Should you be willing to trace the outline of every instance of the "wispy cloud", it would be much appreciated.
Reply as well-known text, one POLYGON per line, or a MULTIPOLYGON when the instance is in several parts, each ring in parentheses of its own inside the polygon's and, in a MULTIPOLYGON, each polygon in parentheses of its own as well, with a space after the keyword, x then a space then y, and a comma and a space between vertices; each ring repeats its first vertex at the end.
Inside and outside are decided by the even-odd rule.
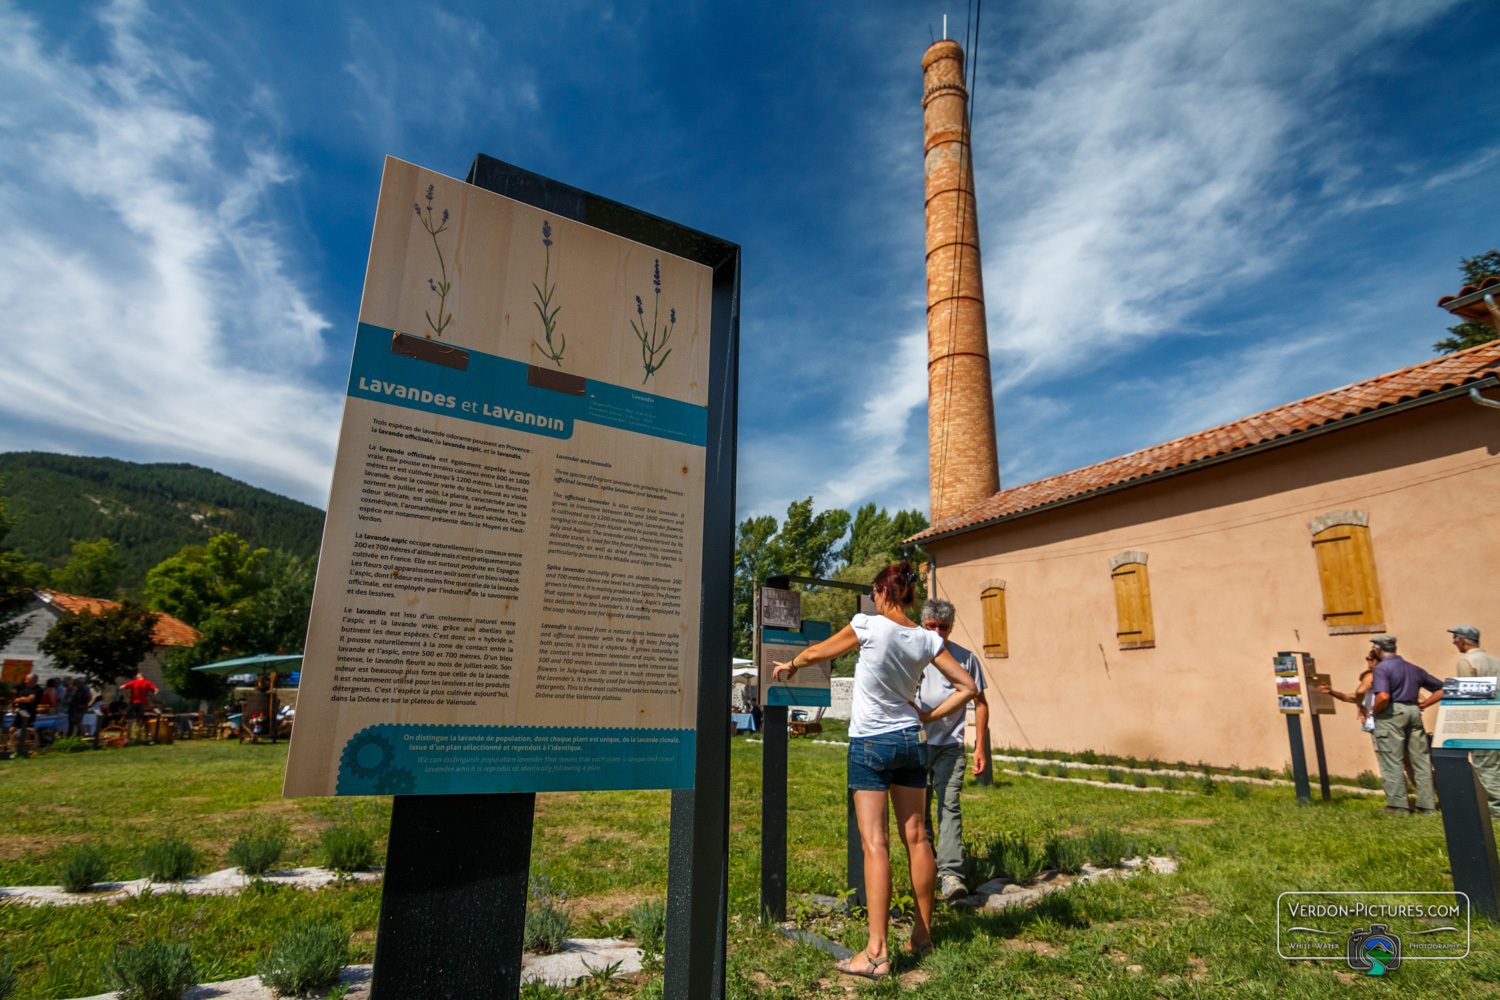
POLYGON ((158 42, 147 42, 152 17, 141 3, 120 0, 100 13, 109 48, 98 63, 44 48, 37 24, 13 10, 0 8, 0 87, 7 95, 0 147, 0 307, 11 320, 0 371, 0 448, 34 448, 37 439, 19 428, 41 422, 78 450, 97 449, 138 459, 192 460, 273 486, 320 505, 325 500, 341 399, 303 375, 322 358, 325 320, 308 298, 310 281, 297 275, 269 203, 293 175, 285 160, 251 133, 229 136, 194 107, 194 91, 207 69, 158 42))
MULTIPOLYGON (((1266 18, 1263 10, 1184 0, 1162 3, 1080 0, 1042 8, 991 33, 976 92, 976 163, 988 314, 1006 486, 1052 473, 1241 416, 1348 378, 1347 368, 1328 361, 1327 346, 1340 337, 1312 322, 1300 331, 1260 329, 1250 338, 1219 337, 1211 358, 1174 361, 1152 345, 1206 333, 1203 317, 1235 312, 1242 289, 1283 268, 1319 218, 1343 211, 1368 183, 1359 166, 1367 136, 1341 134, 1333 91, 1355 61, 1368 62, 1382 45, 1452 6, 1451 1, 1362 3, 1343 0, 1289 6, 1266 18), (1058 382, 1124 363, 1143 400, 1128 422, 1056 392, 1058 382), (1145 377, 1122 359, 1155 349, 1155 371, 1145 377)), ((869 412, 840 428, 860 464, 824 478, 817 495, 838 504, 851 497, 910 494, 915 472, 926 473, 925 434, 883 438, 870 448, 869 412)), ((890 392, 881 419, 925 431, 924 331, 911 330, 882 361, 890 392)), ((1420 182, 1429 188, 1488 168, 1494 154, 1487 152, 1420 182)))
POLYGON ((976 132, 980 203, 986 219, 986 279, 1000 391, 1080 363, 1077 340, 1085 335, 1095 365, 1131 344, 1178 332, 1188 316, 1280 262, 1279 253, 1301 227, 1292 216, 1308 202, 1308 170, 1334 168, 1351 150, 1326 117, 1327 88, 1346 64, 1386 37, 1450 6, 1447 2, 1392 4, 1337 2, 1288 5, 1269 18, 1261 8, 1186 1, 1144 4, 1089 1, 1071 5, 1066 21, 1088 26, 1081 37, 1069 39, 1045 25, 1030 26, 1052 43, 1037 56, 986 75, 976 132))

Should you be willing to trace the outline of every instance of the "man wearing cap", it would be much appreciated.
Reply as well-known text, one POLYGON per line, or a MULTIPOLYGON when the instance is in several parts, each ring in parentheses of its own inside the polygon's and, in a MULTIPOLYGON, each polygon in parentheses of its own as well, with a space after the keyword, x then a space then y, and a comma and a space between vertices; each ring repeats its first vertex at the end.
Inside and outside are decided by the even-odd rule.
MULTIPOLYGON (((965 766, 964 728, 966 713, 961 711, 925 726, 928 784, 924 817, 928 841, 933 843, 939 880, 938 897, 950 901, 964 897, 961 797, 965 766), (936 835, 932 813, 935 799, 937 808, 936 835)), ((957 614, 951 601, 933 597, 923 605, 921 627, 939 633, 947 650, 972 677, 979 691, 975 697, 976 743, 972 772, 977 779, 989 766, 989 712, 985 694, 986 682, 978 657, 949 639, 957 614)), ((957 689, 934 667, 929 665, 921 677, 916 703, 921 711, 931 711, 957 689)))
MULTIPOLYGON (((1448 629, 1454 645, 1461 652, 1456 665, 1456 677, 1492 676, 1500 677, 1500 660, 1479 648, 1480 632, 1476 627, 1464 625, 1448 629)), ((1471 752, 1472 766, 1486 792, 1493 821, 1500 823, 1500 750, 1486 750, 1476 749, 1471 752)))
POLYGON ((1441 699, 1442 681, 1396 654, 1396 637, 1382 634, 1370 640, 1383 658, 1375 665, 1372 689, 1376 696, 1372 707, 1376 722, 1374 740, 1387 802, 1384 813, 1409 812, 1404 757, 1410 760, 1415 784, 1417 812, 1436 812, 1429 750, 1421 710, 1441 699), (1420 698, 1423 687, 1434 693, 1425 701, 1420 698))

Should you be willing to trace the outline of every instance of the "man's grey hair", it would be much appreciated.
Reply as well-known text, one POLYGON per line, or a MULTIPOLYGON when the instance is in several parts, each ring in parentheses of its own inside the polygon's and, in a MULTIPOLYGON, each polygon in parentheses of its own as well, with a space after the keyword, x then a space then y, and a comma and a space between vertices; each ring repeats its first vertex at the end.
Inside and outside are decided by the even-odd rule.
POLYGON ((953 622, 955 618, 955 608, 951 602, 940 598, 931 598, 924 605, 922 615, 923 621, 953 622))

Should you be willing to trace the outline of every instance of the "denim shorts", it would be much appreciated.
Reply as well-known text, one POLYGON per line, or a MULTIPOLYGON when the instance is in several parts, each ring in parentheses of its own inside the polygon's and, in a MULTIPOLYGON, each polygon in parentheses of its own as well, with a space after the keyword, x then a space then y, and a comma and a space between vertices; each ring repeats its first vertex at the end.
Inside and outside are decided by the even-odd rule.
POLYGON ((914 725, 902 730, 868 737, 851 737, 848 754, 848 787, 852 790, 887 791, 892 785, 924 789, 927 785, 927 748, 920 739, 921 727, 914 725))

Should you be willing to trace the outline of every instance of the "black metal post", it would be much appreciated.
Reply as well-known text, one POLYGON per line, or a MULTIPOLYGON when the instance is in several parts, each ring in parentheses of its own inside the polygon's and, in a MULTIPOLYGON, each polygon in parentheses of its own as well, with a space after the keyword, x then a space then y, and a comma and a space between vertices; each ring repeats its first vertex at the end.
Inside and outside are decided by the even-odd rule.
POLYGON ((1440 747, 1431 750, 1454 887, 1468 896, 1472 909, 1500 921, 1500 866, 1486 793, 1473 770, 1468 749, 1440 747))
MULTIPOLYGON (((727 877, 729 834, 730 744, 728 722, 731 700, 732 631, 740 260, 738 247, 715 240, 715 252, 723 255, 713 262, 708 449, 705 491, 698 689, 694 786, 691 791, 674 791, 670 834, 664 991, 665 1000, 720 1000, 724 997, 727 930, 727 877)), ((613 208, 591 204, 587 222, 606 228, 613 208)))
POLYGON ((761 861, 761 912, 767 919, 779 922, 785 920, 787 888, 787 814, 788 706, 763 705, 761 861))
POLYGON ((1320 720, 1317 714, 1311 714, 1310 718, 1316 757, 1320 778, 1321 800, 1326 803, 1331 801, 1330 784, 1320 720))
POLYGON ((864 873, 864 856, 854 804, 854 791, 849 788, 846 792, 846 819, 847 823, 846 864, 846 883, 848 889, 853 890, 849 898, 849 906, 867 906, 867 900, 864 873))
POLYGON ((740 247, 480 154, 470 167, 467 182, 548 211, 693 261, 713 269, 705 473, 694 788, 673 790, 670 834, 664 994, 667 1000, 721 1000, 724 994, 729 806, 729 715, 732 609, 740 268, 740 247))
POLYGON ((1300 715, 1289 712, 1286 716, 1289 741, 1298 805, 1309 805, 1311 796, 1309 777, 1300 722, 1300 715))
POLYGON ((396 796, 393 807, 370 995, 373 1000, 405 1000, 416 996, 455 1000, 513 1000, 519 995, 535 797, 533 793, 396 796))

